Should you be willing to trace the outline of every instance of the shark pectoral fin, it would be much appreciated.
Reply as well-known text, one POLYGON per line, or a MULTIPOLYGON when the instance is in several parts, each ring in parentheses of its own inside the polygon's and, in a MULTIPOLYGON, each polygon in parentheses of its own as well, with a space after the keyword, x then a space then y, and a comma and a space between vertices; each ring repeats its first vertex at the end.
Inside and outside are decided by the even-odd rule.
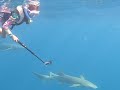
POLYGON ((78 87, 82 85, 79 84, 74 84, 69 87, 78 87))

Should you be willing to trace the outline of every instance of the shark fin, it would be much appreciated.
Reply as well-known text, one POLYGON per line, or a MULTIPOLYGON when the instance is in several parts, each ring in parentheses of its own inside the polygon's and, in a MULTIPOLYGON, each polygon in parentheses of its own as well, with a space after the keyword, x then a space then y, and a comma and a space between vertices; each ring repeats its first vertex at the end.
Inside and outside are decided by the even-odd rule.
POLYGON ((80 75, 80 78, 84 80, 85 78, 84 79, 83 75, 80 75))
POLYGON ((69 87, 78 87, 82 85, 79 84, 74 84, 69 87))
POLYGON ((52 72, 51 71, 49 75, 52 79, 52 77, 58 76, 58 75, 52 72))
POLYGON ((0 50, 1 51, 5 51, 13 49, 10 47, 9 48, 1 49, 0 50))

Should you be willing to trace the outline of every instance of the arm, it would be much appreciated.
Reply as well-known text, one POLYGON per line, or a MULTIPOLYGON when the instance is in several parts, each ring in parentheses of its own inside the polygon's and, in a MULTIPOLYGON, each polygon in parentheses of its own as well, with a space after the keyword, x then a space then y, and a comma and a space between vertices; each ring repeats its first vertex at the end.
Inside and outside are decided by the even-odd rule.
POLYGON ((15 23, 15 19, 11 16, 10 17, 2 26, 3 31, 4 29, 5 35, 9 35, 16 43, 18 40, 18 39, 11 31, 9 27, 12 26, 13 23, 15 23))

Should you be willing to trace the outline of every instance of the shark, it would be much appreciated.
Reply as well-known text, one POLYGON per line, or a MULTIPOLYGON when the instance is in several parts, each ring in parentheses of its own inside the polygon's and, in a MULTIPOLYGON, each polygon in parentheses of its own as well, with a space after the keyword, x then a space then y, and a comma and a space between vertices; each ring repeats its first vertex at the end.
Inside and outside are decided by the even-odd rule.
POLYGON ((70 87, 85 87, 95 89, 99 88, 96 86, 96 85, 91 82, 87 80, 81 75, 79 76, 81 77, 77 77, 69 75, 62 73, 58 73, 56 74, 52 72, 50 72, 49 75, 45 75, 36 73, 33 74, 35 75, 39 78, 45 80, 56 80, 62 83, 65 83, 70 85, 70 87))
POLYGON ((17 44, 4 43, 1 43, 0 46, 0 51, 1 51, 14 50, 19 48, 23 48, 23 47, 17 44))
POLYGON ((50 72, 50 76, 51 78, 59 81, 63 83, 71 84, 70 88, 71 87, 89 87, 87 88, 97 89, 98 87, 94 84, 91 82, 87 80, 81 75, 79 76, 81 77, 77 77, 69 75, 62 73, 55 74, 55 73, 50 72))

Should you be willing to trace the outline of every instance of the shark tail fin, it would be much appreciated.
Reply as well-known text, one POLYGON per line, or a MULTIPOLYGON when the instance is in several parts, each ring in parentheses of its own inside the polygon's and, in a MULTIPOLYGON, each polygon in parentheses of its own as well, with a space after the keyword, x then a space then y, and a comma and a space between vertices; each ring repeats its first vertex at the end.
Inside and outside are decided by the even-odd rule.
POLYGON ((41 75, 35 72, 32 72, 33 74, 39 78, 40 76, 41 75))

